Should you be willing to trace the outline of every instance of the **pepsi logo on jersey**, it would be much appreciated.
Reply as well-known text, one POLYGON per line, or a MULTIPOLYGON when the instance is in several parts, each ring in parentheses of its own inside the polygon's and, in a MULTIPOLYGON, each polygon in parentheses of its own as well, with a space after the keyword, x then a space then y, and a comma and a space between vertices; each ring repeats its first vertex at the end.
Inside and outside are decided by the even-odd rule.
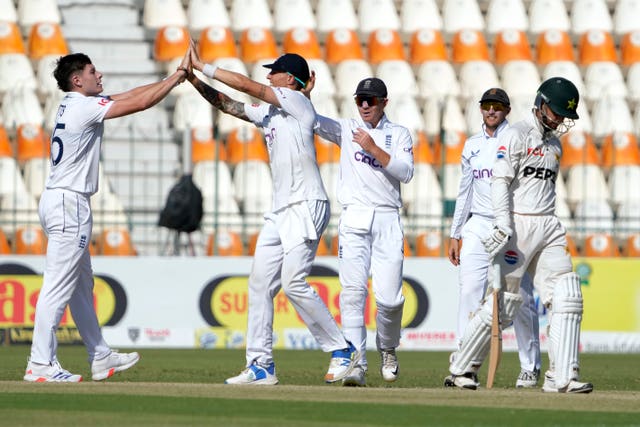
POLYGON ((557 174, 555 171, 545 168, 540 167, 536 168, 530 166, 526 166, 524 170, 524 177, 527 177, 533 175, 534 178, 544 180, 551 179, 552 182, 555 182, 557 174))

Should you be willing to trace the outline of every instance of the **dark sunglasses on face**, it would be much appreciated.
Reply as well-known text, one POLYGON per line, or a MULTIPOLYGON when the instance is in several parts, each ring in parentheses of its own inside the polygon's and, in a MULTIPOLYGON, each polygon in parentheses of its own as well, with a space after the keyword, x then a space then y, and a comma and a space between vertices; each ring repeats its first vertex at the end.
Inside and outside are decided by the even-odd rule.
POLYGON ((362 107, 365 101, 366 101, 368 106, 375 106, 381 103, 383 99, 384 98, 380 98, 371 96, 356 96, 355 99, 357 106, 362 107))
POLYGON ((494 111, 503 111, 507 108, 504 105, 498 102, 489 101, 485 101, 480 104, 482 110, 489 111, 493 106, 494 111))

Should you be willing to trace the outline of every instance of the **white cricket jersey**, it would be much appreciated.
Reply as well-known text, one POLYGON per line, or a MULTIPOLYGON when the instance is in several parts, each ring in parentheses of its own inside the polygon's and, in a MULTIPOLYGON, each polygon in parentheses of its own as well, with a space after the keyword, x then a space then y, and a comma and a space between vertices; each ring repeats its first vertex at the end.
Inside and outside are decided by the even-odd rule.
POLYGON ((46 189, 65 189, 89 195, 95 194, 98 190, 98 173, 101 143, 104 127, 103 118, 113 103, 110 99, 100 96, 85 96, 76 92, 68 92, 61 102, 56 115, 55 124, 51 137, 51 171, 45 185, 46 189))
POLYGON ((491 181, 496 155, 498 136, 509 127, 508 121, 504 120, 495 131, 493 137, 487 134, 483 124, 483 130, 467 139, 463 149, 461 162, 462 174, 451 227, 450 237, 460 239, 463 226, 471 215, 478 215, 489 218, 493 218, 493 208, 491 198, 491 181))
MULTIPOLYGON (((559 170, 562 148, 559 139, 551 132, 543 133, 543 129, 533 113, 527 118, 512 125, 498 137, 498 147, 493 172, 493 179, 504 179, 508 184, 509 209, 514 213, 529 215, 553 215, 555 211, 555 183, 559 170)), ((499 213, 506 214, 507 206, 496 206, 501 212, 496 211, 496 217, 499 213)))
POLYGON ((277 211, 291 204, 305 200, 328 200, 318 168, 314 143, 313 127, 315 122, 315 111, 309 99, 304 96, 302 92, 280 87, 271 87, 280 102, 281 108, 268 104, 245 104, 245 114, 256 126, 263 129, 269 154, 271 171, 273 183, 273 212, 277 211))
POLYGON ((412 140, 409 131, 404 127, 390 122, 384 114, 375 128, 359 119, 341 119, 335 120, 319 115, 317 119, 316 130, 320 136, 341 146, 340 163, 340 174, 337 193, 339 202, 344 206, 355 204, 365 206, 399 208, 402 206, 400 183, 406 183, 410 181, 413 175, 414 168, 413 163, 412 140), (363 128, 370 134, 377 146, 390 155, 390 161, 385 169, 372 155, 362 149, 360 145, 353 141, 353 132, 359 128, 363 128))

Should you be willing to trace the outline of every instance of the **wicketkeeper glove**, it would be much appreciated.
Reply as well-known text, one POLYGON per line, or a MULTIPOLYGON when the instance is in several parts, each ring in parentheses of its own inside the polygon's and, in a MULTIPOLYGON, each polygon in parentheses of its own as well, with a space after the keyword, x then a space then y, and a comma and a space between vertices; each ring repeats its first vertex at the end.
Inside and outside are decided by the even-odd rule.
POLYGON ((498 226, 494 226, 493 231, 488 237, 481 241, 490 257, 492 259, 502 250, 510 238, 510 231, 503 230, 498 226))

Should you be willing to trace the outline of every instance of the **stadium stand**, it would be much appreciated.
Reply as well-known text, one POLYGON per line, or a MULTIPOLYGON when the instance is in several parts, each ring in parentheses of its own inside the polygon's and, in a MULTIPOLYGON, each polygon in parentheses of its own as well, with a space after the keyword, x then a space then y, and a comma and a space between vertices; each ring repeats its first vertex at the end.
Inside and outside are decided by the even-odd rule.
MULTIPOLYGON (((573 81, 581 92, 580 117, 571 133, 563 137, 564 155, 558 186, 557 212, 585 254, 587 236, 608 232, 624 255, 632 253, 625 239, 640 232, 640 211, 633 185, 640 179, 640 0, 318 0, 130 0, 81 2, 70 0, 0 1, 0 113, 5 136, 0 131, 0 225, 15 253, 15 234, 19 225, 37 225, 36 202, 47 174, 46 155, 41 149, 25 155, 24 129, 34 126, 45 141, 62 95, 50 73, 59 55, 67 50, 87 52, 104 75, 105 93, 114 93, 166 76, 179 62, 188 34, 197 39, 201 59, 251 76, 268 85, 263 65, 284 52, 297 52, 308 58, 317 80, 312 97, 317 112, 332 117, 358 115, 352 97, 357 81, 372 74, 386 80, 389 91, 388 116, 412 130, 416 160, 415 184, 404 190, 407 219, 405 227, 414 254, 426 254, 417 236, 430 232, 447 233, 447 216, 457 193, 460 155, 450 153, 470 134, 479 130, 478 96, 489 86, 504 86, 512 100, 511 123, 529 115, 535 90, 541 81, 558 74, 573 81), (415 200, 426 183, 442 194, 418 209, 415 200), (249 48, 246 42, 255 34, 267 35, 268 47, 249 48), (14 197, 21 190, 29 197, 14 197)), ((161 254, 167 233, 155 225, 169 189, 183 169, 192 169, 206 194, 203 230, 196 238, 197 254, 207 255, 215 232, 221 249, 224 232, 236 233, 242 247, 231 252, 249 254, 248 244, 270 203, 267 196, 253 201, 240 177, 251 178, 249 161, 260 160, 261 182, 270 180, 263 136, 240 119, 217 112, 187 84, 177 87, 167 99, 147 112, 107 122, 103 152, 100 203, 115 209, 97 208, 100 233, 114 224, 128 233, 137 254, 161 254), (188 154, 182 149, 185 142, 192 143, 188 154)), ((326 186, 335 184, 338 147, 315 140, 326 186)), ((255 101, 214 81, 207 82, 243 103, 255 101)), ((340 204, 332 203, 333 218, 327 237, 335 233, 340 204)))

